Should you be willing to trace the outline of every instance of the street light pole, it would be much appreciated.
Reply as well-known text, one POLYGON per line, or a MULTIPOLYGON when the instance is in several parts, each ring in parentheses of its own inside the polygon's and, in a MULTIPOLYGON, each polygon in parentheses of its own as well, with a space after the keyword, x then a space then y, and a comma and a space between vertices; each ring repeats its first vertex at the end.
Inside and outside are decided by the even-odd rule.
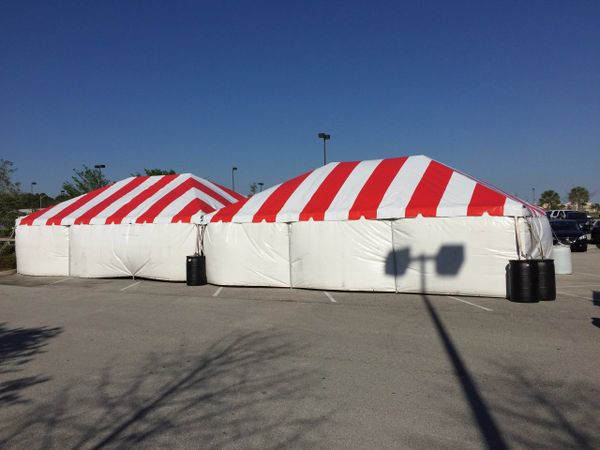
POLYGON ((31 189, 31 194, 33 194, 33 186, 37 185, 37 182, 32 182, 30 183, 31 187, 30 185, 31 189))
POLYGON ((327 163, 326 150, 326 141, 330 139, 331 137, 332 136, 326 133, 322 132, 318 134, 318 138, 323 139, 323 165, 326 165, 327 163))
POLYGON ((535 204, 535 188, 532 188, 532 204, 536 205, 535 204))
POLYGON ((264 184, 263 182, 259 182, 257 183, 260 188, 260 191, 258 192, 262 192, 264 184))
POLYGON ((99 170, 98 171, 102 177, 102 169, 106 168, 106 165, 104 164, 96 164, 94 167, 99 170))
POLYGON ((233 166, 235 167, 232 167, 232 189, 235 193, 235 172, 237 171, 237 167, 233 166))
POLYGON ((41 193, 39 195, 39 208, 41 211, 42 207, 42 200, 44 196, 45 198, 45 194, 41 193))

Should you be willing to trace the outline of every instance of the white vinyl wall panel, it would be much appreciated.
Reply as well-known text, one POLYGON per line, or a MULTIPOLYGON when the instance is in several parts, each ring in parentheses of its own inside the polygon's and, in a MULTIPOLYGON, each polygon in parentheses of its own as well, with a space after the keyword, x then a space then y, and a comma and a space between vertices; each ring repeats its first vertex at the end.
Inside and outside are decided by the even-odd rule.
POLYGON ((50 276, 69 276, 69 227, 57 225, 55 226, 17 226, 16 231, 16 243, 17 273, 25 275, 50 276))
POLYGON ((399 292, 428 292, 428 293, 503 297, 506 293, 506 284, 505 271, 509 260, 517 258, 514 218, 481 216, 482 217, 428 218, 401 219, 393 222, 394 239, 397 273, 397 288, 399 292))
POLYGON ((289 287, 290 274, 289 265, 289 250, 288 225, 281 223, 246 223, 242 224, 217 222, 208 224, 204 236, 204 252, 206 256, 207 272, 207 278, 209 283, 221 285, 289 287))
POLYGON ((173 281, 186 281, 186 256, 195 253, 197 230, 196 225, 183 223, 175 224, 119 224, 94 226, 78 225, 71 226, 71 256, 70 267, 72 276, 93 278, 134 276, 144 278, 173 281))
POLYGON ((336 290, 384 291, 395 291, 394 278, 392 236, 390 222, 360 219, 356 221, 313 221, 292 223, 291 228, 292 283, 294 288, 310 288, 336 290))

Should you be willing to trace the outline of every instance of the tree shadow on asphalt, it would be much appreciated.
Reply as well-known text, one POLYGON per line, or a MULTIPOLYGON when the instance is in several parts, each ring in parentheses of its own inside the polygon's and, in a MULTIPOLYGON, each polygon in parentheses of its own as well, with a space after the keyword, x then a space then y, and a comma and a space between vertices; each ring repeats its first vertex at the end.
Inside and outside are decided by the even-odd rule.
POLYGON ((524 448, 560 448, 595 449, 600 447, 600 398, 598 394, 597 386, 581 382, 573 383, 552 379, 546 372, 542 373, 534 369, 518 367, 513 363, 504 364, 495 363, 500 378, 498 382, 502 387, 487 394, 495 415, 504 426, 505 433, 512 445, 524 448))
POLYGON ((253 332, 231 335, 214 343, 197 355, 185 349, 175 353, 147 355, 144 362, 134 368, 111 365, 94 379, 80 381, 87 384, 86 389, 72 385, 67 387, 48 402, 40 405, 27 413, 28 419, 17 426, 0 427, 0 446, 28 446, 72 448, 126 448, 145 445, 164 447, 180 446, 210 448, 220 448, 229 446, 269 448, 295 447, 314 448, 319 441, 319 430, 331 412, 319 407, 316 389, 320 389, 320 379, 314 371, 290 366, 290 359, 283 358, 302 349, 278 333, 253 332))
MULTIPOLYGON (((0 323, 0 374, 1 378, 11 377, 23 370, 26 364, 39 354, 45 352, 44 348, 50 339, 54 338, 62 332, 62 328, 39 327, 35 328, 9 328, 6 323, 0 323)), ((27 402, 23 395, 23 391, 29 387, 48 381, 50 378, 39 376, 29 376, 25 377, 19 377, 0 382, 0 407, 8 406, 27 402)))

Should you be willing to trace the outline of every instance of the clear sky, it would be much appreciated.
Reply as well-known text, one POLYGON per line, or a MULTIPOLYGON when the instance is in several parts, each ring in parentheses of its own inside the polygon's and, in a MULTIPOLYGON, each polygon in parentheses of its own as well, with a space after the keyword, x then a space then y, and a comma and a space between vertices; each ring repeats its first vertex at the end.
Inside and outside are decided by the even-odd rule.
POLYGON ((0 157, 14 161, 25 190, 35 180, 39 190, 56 195, 74 167, 104 163, 108 177, 115 181, 145 167, 171 168, 230 184, 232 166, 237 166, 236 185, 245 194, 251 181, 264 182, 267 187, 322 164, 322 145, 316 133, 330 132, 329 160, 358 160, 423 153, 529 200, 533 190, 554 189, 564 196, 572 185, 585 185, 600 202, 600 2, 596 1, 353 1, 64 1, 0 1, 0 157))

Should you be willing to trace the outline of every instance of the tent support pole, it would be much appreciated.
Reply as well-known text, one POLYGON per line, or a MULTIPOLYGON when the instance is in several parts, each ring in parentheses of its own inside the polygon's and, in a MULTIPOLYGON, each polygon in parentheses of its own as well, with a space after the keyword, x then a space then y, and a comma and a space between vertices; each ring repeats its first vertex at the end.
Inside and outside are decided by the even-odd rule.
POLYGON ((393 264, 394 274, 394 286, 395 292, 397 295, 398 291, 397 280, 398 273, 397 268, 397 264, 395 248, 394 236, 393 227, 393 220, 389 220, 390 226, 391 237, 392 249, 393 264))
POLYGON ((288 255, 289 277, 289 288, 291 289, 293 288, 292 275, 292 269, 291 248, 291 240, 292 232, 291 223, 287 223, 288 231, 288 255))

